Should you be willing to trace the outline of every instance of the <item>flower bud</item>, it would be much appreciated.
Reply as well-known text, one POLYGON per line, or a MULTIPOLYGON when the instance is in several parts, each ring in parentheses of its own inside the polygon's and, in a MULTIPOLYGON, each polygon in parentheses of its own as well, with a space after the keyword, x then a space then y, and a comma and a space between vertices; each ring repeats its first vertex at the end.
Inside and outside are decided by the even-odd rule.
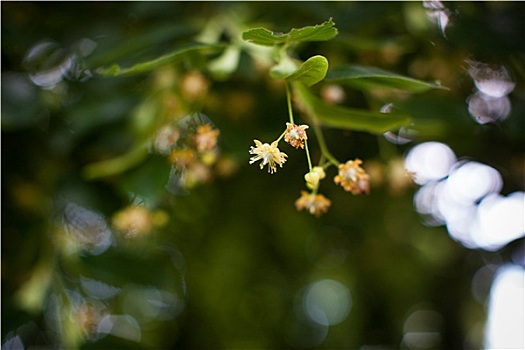
POLYGON ((317 166, 304 176, 308 188, 311 189, 317 188, 320 180, 326 177, 323 167, 317 166))
POLYGON ((319 173, 313 171, 306 174, 305 174, 304 178, 307 184, 307 187, 311 189, 313 189, 317 187, 320 179, 319 173))

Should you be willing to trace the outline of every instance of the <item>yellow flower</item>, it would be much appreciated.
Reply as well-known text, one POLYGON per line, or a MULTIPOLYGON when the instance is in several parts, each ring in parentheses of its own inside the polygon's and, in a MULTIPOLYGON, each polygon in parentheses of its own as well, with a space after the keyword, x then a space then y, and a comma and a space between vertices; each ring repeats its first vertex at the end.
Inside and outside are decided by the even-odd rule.
POLYGON ((331 201, 321 194, 315 194, 304 191, 301 191, 301 197, 295 201, 295 206, 298 211, 305 209, 309 210, 309 213, 318 217, 322 214, 328 211, 328 210, 331 205, 331 201))
POLYGON ((255 155, 254 157, 251 157, 249 163, 252 164, 258 160, 262 160, 260 166, 261 170, 268 163, 268 172, 272 174, 277 171, 276 164, 282 167, 286 160, 287 155, 279 150, 277 147, 279 142, 275 141, 270 144, 266 143, 262 143, 258 140, 254 140, 256 147, 252 146, 251 145, 249 153, 255 155))
POLYGON ((153 229, 152 214, 147 208, 140 206, 129 206, 114 214, 112 222, 115 229, 124 233, 126 237, 130 237, 148 233, 153 229))
POLYGON ((209 124, 205 124, 198 127, 194 136, 196 147, 199 152, 203 152, 214 149, 217 144, 217 139, 220 131, 216 129, 212 129, 212 126, 209 124))
POLYGON ((359 166, 363 162, 359 159, 352 161, 348 161, 344 164, 339 164, 339 171, 338 175, 334 177, 334 182, 342 186, 345 191, 351 192, 355 195, 360 194, 365 194, 369 193, 369 175, 365 171, 365 170, 359 166))
POLYGON ((307 135, 305 130, 310 126, 306 125, 295 125, 290 123, 286 123, 287 128, 284 136, 284 140, 292 146, 296 148, 304 148, 304 144, 307 139, 307 135))
POLYGON ((171 152, 169 156, 169 160, 172 164, 180 166, 187 166, 194 163, 195 159, 195 153, 193 149, 187 148, 183 148, 181 149, 176 149, 171 152))

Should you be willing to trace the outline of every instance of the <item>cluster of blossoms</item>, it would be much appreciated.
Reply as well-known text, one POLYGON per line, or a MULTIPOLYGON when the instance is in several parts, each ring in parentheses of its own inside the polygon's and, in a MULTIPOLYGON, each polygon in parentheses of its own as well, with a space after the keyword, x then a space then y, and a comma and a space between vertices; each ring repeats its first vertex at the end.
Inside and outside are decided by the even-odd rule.
POLYGON ((325 169, 331 165, 338 165, 338 173, 334 178, 334 183, 342 186, 345 191, 350 192, 355 195, 369 193, 369 176, 361 166, 362 162, 360 159, 350 160, 343 164, 339 164, 334 161, 325 163, 312 167, 309 154, 307 142, 308 137, 306 131, 310 127, 307 125, 299 125, 292 123, 286 123, 286 129, 283 133, 280 138, 270 143, 263 143, 258 140, 254 140, 255 146, 250 147, 249 153, 253 155, 249 160, 250 165, 261 160, 260 167, 262 170, 267 164, 269 173, 272 174, 277 171, 277 164, 281 168, 288 158, 287 154, 279 150, 278 145, 281 138, 293 147, 297 149, 305 149, 307 156, 310 170, 304 177, 306 184, 310 191, 301 191, 301 197, 295 201, 295 206, 298 211, 306 209, 309 213, 318 217, 327 212, 331 205, 331 201, 323 195, 318 193, 320 181, 326 177, 325 169))
POLYGON ((209 122, 201 123, 202 115, 199 118, 189 117, 185 120, 180 121, 177 126, 170 124, 163 127, 158 133, 153 143, 153 148, 159 153, 167 155, 169 162, 177 170, 171 173, 177 173, 179 178, 175 181, 182 186, 188 188, 200 183, 206 182, 212 177, 211 166, 215 164, 219 156, 218 139, 220 131, 216 129, 209 122))

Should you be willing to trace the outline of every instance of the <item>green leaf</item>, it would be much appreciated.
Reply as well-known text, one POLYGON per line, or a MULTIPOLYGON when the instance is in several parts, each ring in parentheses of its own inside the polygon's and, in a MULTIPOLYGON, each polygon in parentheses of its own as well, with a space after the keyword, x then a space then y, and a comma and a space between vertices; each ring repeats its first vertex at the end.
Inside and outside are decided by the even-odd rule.
POLYGON ((242 36, 243 40, 259 45, 270 46, 287 43, 294 42, 321 41, 326 41, 335 37, 339 31, 334 27, 335 23, 330 18, 329 20, 319 25, 314 26, 310 26, 294 29, 287 33, 274 32, 264 28, 254 28, 243 32, 242 36))
POLYGON ((290 41, 325 41, 333 39, 338 33, 338 29, 334 27, 335 23, 330 18, 329 20, 319 25, 313 26, 309 26, 298 29, 292 29, 290 33, 289 32, 290 41))
POLYGON ((243 40, 256 44, 266 46, 271 46, 284 43, 287 41, 287 34, 277 33, 264 28, 254 28, 246 31, 242 33, 243 40))
POLYGON ((309 86, 313 85, 324 79, 326 75, 328 68, 328 61, 324 56, 318 55, 310 58, 306 61, 296 70, 290 75, 286 77, 286 80, 293 82, 299 82, 309 86))
POLYGON ((138 63, 128 68, 122 68, 118 65, 114 64, 107 68, 98 68, 97 73, 103 76, 127 76, 145 73, 146 72, 151 71, 166 65, 176 63, 193 54, 209 51, 214 51, 225 48, 225 45, 196 44, 193 44, 184 48, 176 50, 170 53, 149 61, 138 63))
POLYGON ((342 83, 359 89, 366 90, 382 88, 388 88, 404 90, 412 92, 423 92, 432 89, 448 89, 435 82, 427 82, 404 76, 375 67, 369 67, 354 65, 347 65, 349 66, 338 67, 329 71, 327 76, 327 80, 334 82, 342 83))
POLYGON ((303 84, 294 84, 294 91, 309 115, 325 126, 351 130, 368 132, 376 134, 381 134, 389 130, 396 129, 409 123, 410 118, 407 114, 401 113, 385 113, 356 109, 328 104, 311 94, 303 84))
POLYGON ((182 40, 188 36, 195 35, 195 30, 183 22, 169 23, 152 23, 152 27, 142 31, 133 33, 133 39, 126 40, 124 37, 113 36, 109 37, 104 40, 97 41, 97 47, 90 55, 85 58, 89 67, 98 67, 112 63, 122 59, 128 58, 152 48, 161 47, 168 44, 182 40))

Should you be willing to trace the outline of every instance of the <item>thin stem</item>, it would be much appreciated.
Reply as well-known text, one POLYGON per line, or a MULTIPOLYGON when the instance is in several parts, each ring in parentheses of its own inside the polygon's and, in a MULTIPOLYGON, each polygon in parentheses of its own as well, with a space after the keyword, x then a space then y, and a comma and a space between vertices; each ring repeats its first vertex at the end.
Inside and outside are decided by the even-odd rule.
POLYGON ((327 158, 330 163, 336 166, 340 164, 334 156, 329 152, 325 142, 325 140, 321 130, 319 126, 314 119, 312 123, 321 151, 322 155, 327 158))
POLYGON ((289 119, 291 124, 294 125, 295 125, 293 115, 292 105, 290 88, 288 83, 286 83, 286 93, 288 109, 289 119))
POLYGON ((319 165, 320 166, 325 170, 329 167, 329 166, 334 165, 328 161, 324 163, 319 165))
POLYGON ((326 158, 324 154, 321 154, 318 164, 318 166, 324 168, 322 169, 326 169, 331 165, 332 165, 326 158))
POLYGON ((283 138, 286 133, 286 129, 279 137, 277 140, 278 143, 282 138, 283 138))
POLYGON ((309 169, 310 173, 313 170, 312 165, 311 158, 310 156, 308 144, 306 139, 305 142, 305 147, 306 153, 309 169))

